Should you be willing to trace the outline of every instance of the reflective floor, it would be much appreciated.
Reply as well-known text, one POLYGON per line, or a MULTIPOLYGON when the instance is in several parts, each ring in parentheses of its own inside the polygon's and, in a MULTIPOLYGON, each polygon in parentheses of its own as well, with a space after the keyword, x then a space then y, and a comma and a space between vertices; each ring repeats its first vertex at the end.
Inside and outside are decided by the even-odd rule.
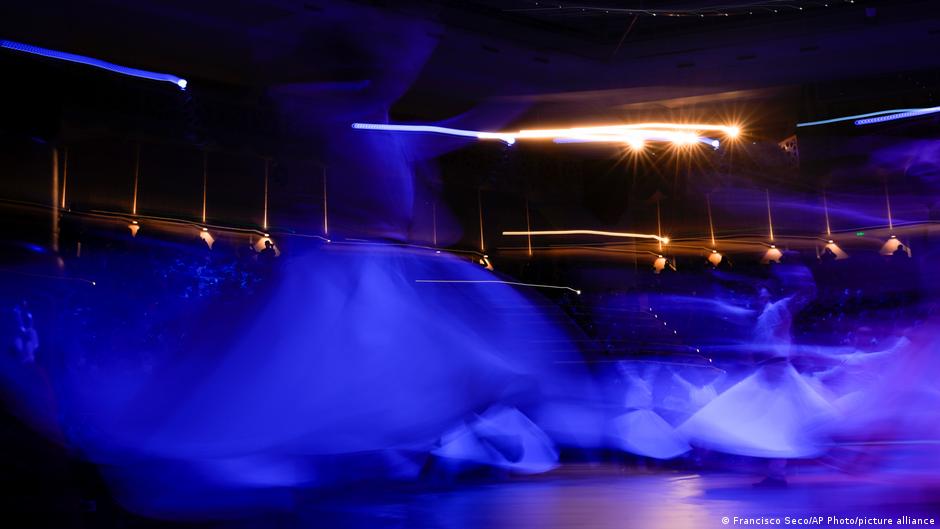
MULTIPOLYGON (((436 490, 387 492, 378 496, 362 492, 345 495, 305 499, 295 513, 276 517, 279 525, 291 527, 488 528, 536 529, 640 527, 654 529, 706 528, 760 525, 789 525, 797 525, 818 527, 883 526, 877 518, 891 518, 890 526, 926 526, 940 524, 940 480, 916 473, 883 473, 849 474, 822 466, 793 472, 786 488, 762 488, 753 486, 760 476, 741 474, 627 470, 613 466, 566 467, 547 476, 436 490), (925 518, 924 524, 916 524, 915 518, 925 518)), ((265 521, 240 522, 237 526, 258 526, 275 521, 267 516, 265 521)))

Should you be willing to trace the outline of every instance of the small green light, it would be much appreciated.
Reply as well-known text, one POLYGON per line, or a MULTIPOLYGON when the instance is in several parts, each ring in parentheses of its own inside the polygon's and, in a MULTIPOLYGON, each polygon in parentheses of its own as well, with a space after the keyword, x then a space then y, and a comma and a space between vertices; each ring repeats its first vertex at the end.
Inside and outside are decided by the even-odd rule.
POLYGON ((855 235, 860 237, 865 235, 865 232, 863 231, 857 231, 855 235))

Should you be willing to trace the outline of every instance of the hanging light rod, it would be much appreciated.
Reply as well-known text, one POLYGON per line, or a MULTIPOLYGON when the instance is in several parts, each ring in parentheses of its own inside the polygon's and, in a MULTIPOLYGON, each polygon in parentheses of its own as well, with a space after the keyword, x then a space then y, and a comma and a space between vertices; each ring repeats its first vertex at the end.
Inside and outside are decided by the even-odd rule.
POLYGON ((500 140, 510 145, 519 140, 531 140, 548 139, 559 143, 576 142, 602 142, 625 143, 636 146, 648 141, 655 142, 670 142, 680 145, 691 145, 697 143, 703 143, 717 149, 720 145, 719 140, 699 135, 704 132, 719 132, 731 139, 737 138, 741 132, 740 127, 733 125, 649 122, 645 123, 577 127, 553 129, 530 129, 513 132, 494 132, 459 129, 429 125, 390 124, 372 123, 353 123, 352 128, 362 130, 371 130, 401 132, 423 132, 473 138, 484 140, 500 140))
POLYGON ((170 74, 148 71, 119 65, 94 58, 40 47, 8 40, 0 40, 0 48, 10 49, 14 51, 36 55, 44 57, 87 65, 124 75, 156 81, 169 82, 185 90, 188 84, 187 80, 170 74))

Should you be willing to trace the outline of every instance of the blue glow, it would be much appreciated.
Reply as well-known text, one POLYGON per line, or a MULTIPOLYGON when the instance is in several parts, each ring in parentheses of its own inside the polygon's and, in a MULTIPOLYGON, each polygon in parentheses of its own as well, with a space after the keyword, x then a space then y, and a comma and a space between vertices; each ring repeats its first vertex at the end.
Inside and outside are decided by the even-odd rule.
POLYGON ((930 107, 928 108, 914 108, 885 110, 862 114, 834 118, 810 122, 798 123, 796 127, 805 127, 829 124, 855 120, 855 125, 864 125, 877 122, 903 118, 917 115, 933 113, 940 111, 940 107, 930 107), (886 119, 882 119, 879 121, 870 121, 864 118, 869 118, 888 115, 886 119))
POLYGON ((92 66, 120 74, 156 81, 170 82, 185 91, 188 83, 185 79, 169 74, 154 72, 118 65, 98 59, 70 53, 54 50, 8 40, 0 40, 0 47, 20 52, 92 66))
POLYGON ((365 130, 375 130, 405 132, 424 132, 475 138, 479 138, 479 132, 475 131, 436 126, 424 125, 408 125, 361 123, 353 123, 351 128, 365 130))
POLYGON ((914 110, 876 117, 857 120, 853 123, 857 126, 861 126, 907 118, 931 114, 940 112, 940 107, 932 107, 918 110, 914 110))

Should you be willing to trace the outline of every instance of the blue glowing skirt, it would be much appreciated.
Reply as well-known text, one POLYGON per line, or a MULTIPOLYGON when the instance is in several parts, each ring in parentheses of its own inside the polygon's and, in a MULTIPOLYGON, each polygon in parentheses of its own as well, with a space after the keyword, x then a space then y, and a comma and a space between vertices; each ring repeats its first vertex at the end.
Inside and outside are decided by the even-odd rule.
POLYGON ((678 430, 693 445, 733 454, 771 458, 802 458, 818 456, 824 451, 827 432, 836 415, 832 406, 810 386, 806 380, 787 362, 764 366, 714 399, 679 426, 678 430))
POLYGON ((542 405, 591 395, 594 390, 570 343, 564 318, 540 306, 531 294, 502 283, 425 283, 418 280, 498 281, 499 277, 468 261, 451 256, 372 246, 365 250, 336 245, 279 263, 257 301, 228 305, 203 304, 201 310, 176 311, 177 304, 159 289, 137 295, 138 311, 102 315, 117 321, 167 320, 182 345, 171 351, 139 351, 132 341, 99 340, 97 351, 65 351, 66 359, 54 375, 58 413, 67 442, 86 458, 104 465, 120 499, 133 510, 158 515, 208 508, 210 492, 217 492, 222 510, 252 503, 232 492, 244 489, 325 485, 342 480, 413 476, 422 463, 415 459, 439 446, 442 436, 493 405, 503 402, 534 418, 542 405), (332 465, 347 456, 342 471, 332 465), (353 464, 353 459, 376 462, 363 465, 353 464))

